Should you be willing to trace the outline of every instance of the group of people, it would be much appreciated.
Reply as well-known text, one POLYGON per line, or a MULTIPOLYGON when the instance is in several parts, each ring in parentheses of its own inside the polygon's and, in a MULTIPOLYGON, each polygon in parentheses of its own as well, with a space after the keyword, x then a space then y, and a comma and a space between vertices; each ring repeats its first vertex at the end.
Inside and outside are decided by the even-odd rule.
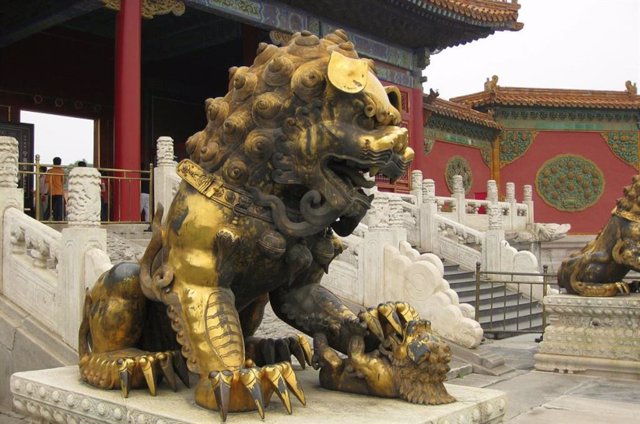
MULTIPOLYGON (((65 172, 62 166, 60 157, 53 157, 53 166, 49 169, 44 166, 40 166, 39 171, 40 219, 44 220, 61 221, 65 220, 65 205, 66 203, 64 185, 65 185, 65 172)), ((145 221, 149 220, 149 179, 141 179, 141 185, 140 204, 141 218, 145 221)), ((110 195, 108 188, 109 182, 107 178, 101 178, 101 221, 109 221, 109 211, 108 202, 110 195)), ((87 164, 85 161, 78 161, 77 166, 86 168, 87 164)))

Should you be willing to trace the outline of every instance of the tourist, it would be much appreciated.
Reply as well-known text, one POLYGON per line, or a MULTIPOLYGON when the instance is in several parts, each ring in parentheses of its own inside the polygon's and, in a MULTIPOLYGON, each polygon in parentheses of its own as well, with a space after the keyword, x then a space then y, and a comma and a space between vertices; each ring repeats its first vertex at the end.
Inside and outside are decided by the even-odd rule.
POLYGON ((53 162, 54 166, 48 171, 47 171, 45 180, 48 187, 51 198, 51 210, 53 221, 60 221, 64 220, 64 171, 61 165, 61 157, 54 157, 53 162))
POLYGON ((144 176, 141 179, 140 204, 140 210, 142 221, 146 222, 150 220, 149 197, 149 186, 150 186, 148 176, 146 179, 144 176))
POLYGON ((49 193, 48 186, 46 182, 47 172, 47 166, 39 166, 39 175, 38 180, 40 200, 40 219, 49 219, 50 210, 49 207, 49 193))

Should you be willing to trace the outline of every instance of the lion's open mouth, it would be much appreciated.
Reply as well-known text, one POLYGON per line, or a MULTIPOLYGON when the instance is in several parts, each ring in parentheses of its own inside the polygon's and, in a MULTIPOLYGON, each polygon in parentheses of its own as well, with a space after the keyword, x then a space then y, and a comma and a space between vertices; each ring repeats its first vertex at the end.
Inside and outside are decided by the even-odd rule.
POLYGON ((339 177, 341 181, 345 183, 350 189, 371 188, 375 186, 375 181, 366 179, 364 173, 370 173, 372 166, 361 164, 354 160, 348 159, 340 159, 335 157, 328 160, 327 166, 331 171, 339 177))

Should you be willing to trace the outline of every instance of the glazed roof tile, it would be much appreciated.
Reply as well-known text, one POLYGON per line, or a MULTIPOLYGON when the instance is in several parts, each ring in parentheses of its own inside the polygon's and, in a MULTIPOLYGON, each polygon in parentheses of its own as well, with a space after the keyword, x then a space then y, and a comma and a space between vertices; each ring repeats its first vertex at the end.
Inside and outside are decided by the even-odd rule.
POLYGON ((405 0, 403 1, 414 4, 426 8, 432 6, 478 21, 490 23, 506 23, 510 29, 518 30, 522 28, 524 24, 517 22, 520 5, 517 1, 505 0, 405 0))
POLYGON ((492 118, 491 114, 479 112, 466 105, 445 100, 438 98, 432 91, 432 94, 424 96, 424 109, 438 115, 460 120, 490 128, 499 129, 503 128, 492 118))
POLYGON ((511 0, 350 0, 346 1, 326 0, 303 1, 297 0, 279 0, 279 3, 284 3, 331 21, 340 26, 346 26, 352 31, 374 36, 383 42, 411 48, 426 48, 431 52, 466 43, 486 37, 498 31, 516 31, 522 28, 523 24, 517 21, 520 4, 511 0))
POLYGON ((588 90, 503 87, 497 85, 497 76, 494 80, 485 82, 485 91, 449 99, 453 102, 462 104, 473 108, 496 105, 509 106, 532 106, 555 107, 588 108, 621 109, 635 109, 640 108, 640 101, 635 84, 626 82, 627 91, 610 91, 588 90))

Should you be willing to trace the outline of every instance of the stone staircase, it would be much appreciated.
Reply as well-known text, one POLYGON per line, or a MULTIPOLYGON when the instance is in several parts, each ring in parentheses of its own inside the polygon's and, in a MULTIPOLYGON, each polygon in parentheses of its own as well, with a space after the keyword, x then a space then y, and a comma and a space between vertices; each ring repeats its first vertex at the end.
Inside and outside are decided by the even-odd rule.
MULTIPOLYGON (((479 321, 486 335, 496 338, 512 335, 521 332, 542 332, 542 308, 537 301, 531 301, 520 293, 501 284, 492 285, 485 283, 481 285, 479 303, 480 308, 479 315, 479 321)), ((449 262, 445 262, 445 273, 444 277, 449 283, 451 288, 458 294, 460 303, 467 303, 475 307, 476 303, 476 291, 475 272, 460 269, 459 265, 449 262)))

